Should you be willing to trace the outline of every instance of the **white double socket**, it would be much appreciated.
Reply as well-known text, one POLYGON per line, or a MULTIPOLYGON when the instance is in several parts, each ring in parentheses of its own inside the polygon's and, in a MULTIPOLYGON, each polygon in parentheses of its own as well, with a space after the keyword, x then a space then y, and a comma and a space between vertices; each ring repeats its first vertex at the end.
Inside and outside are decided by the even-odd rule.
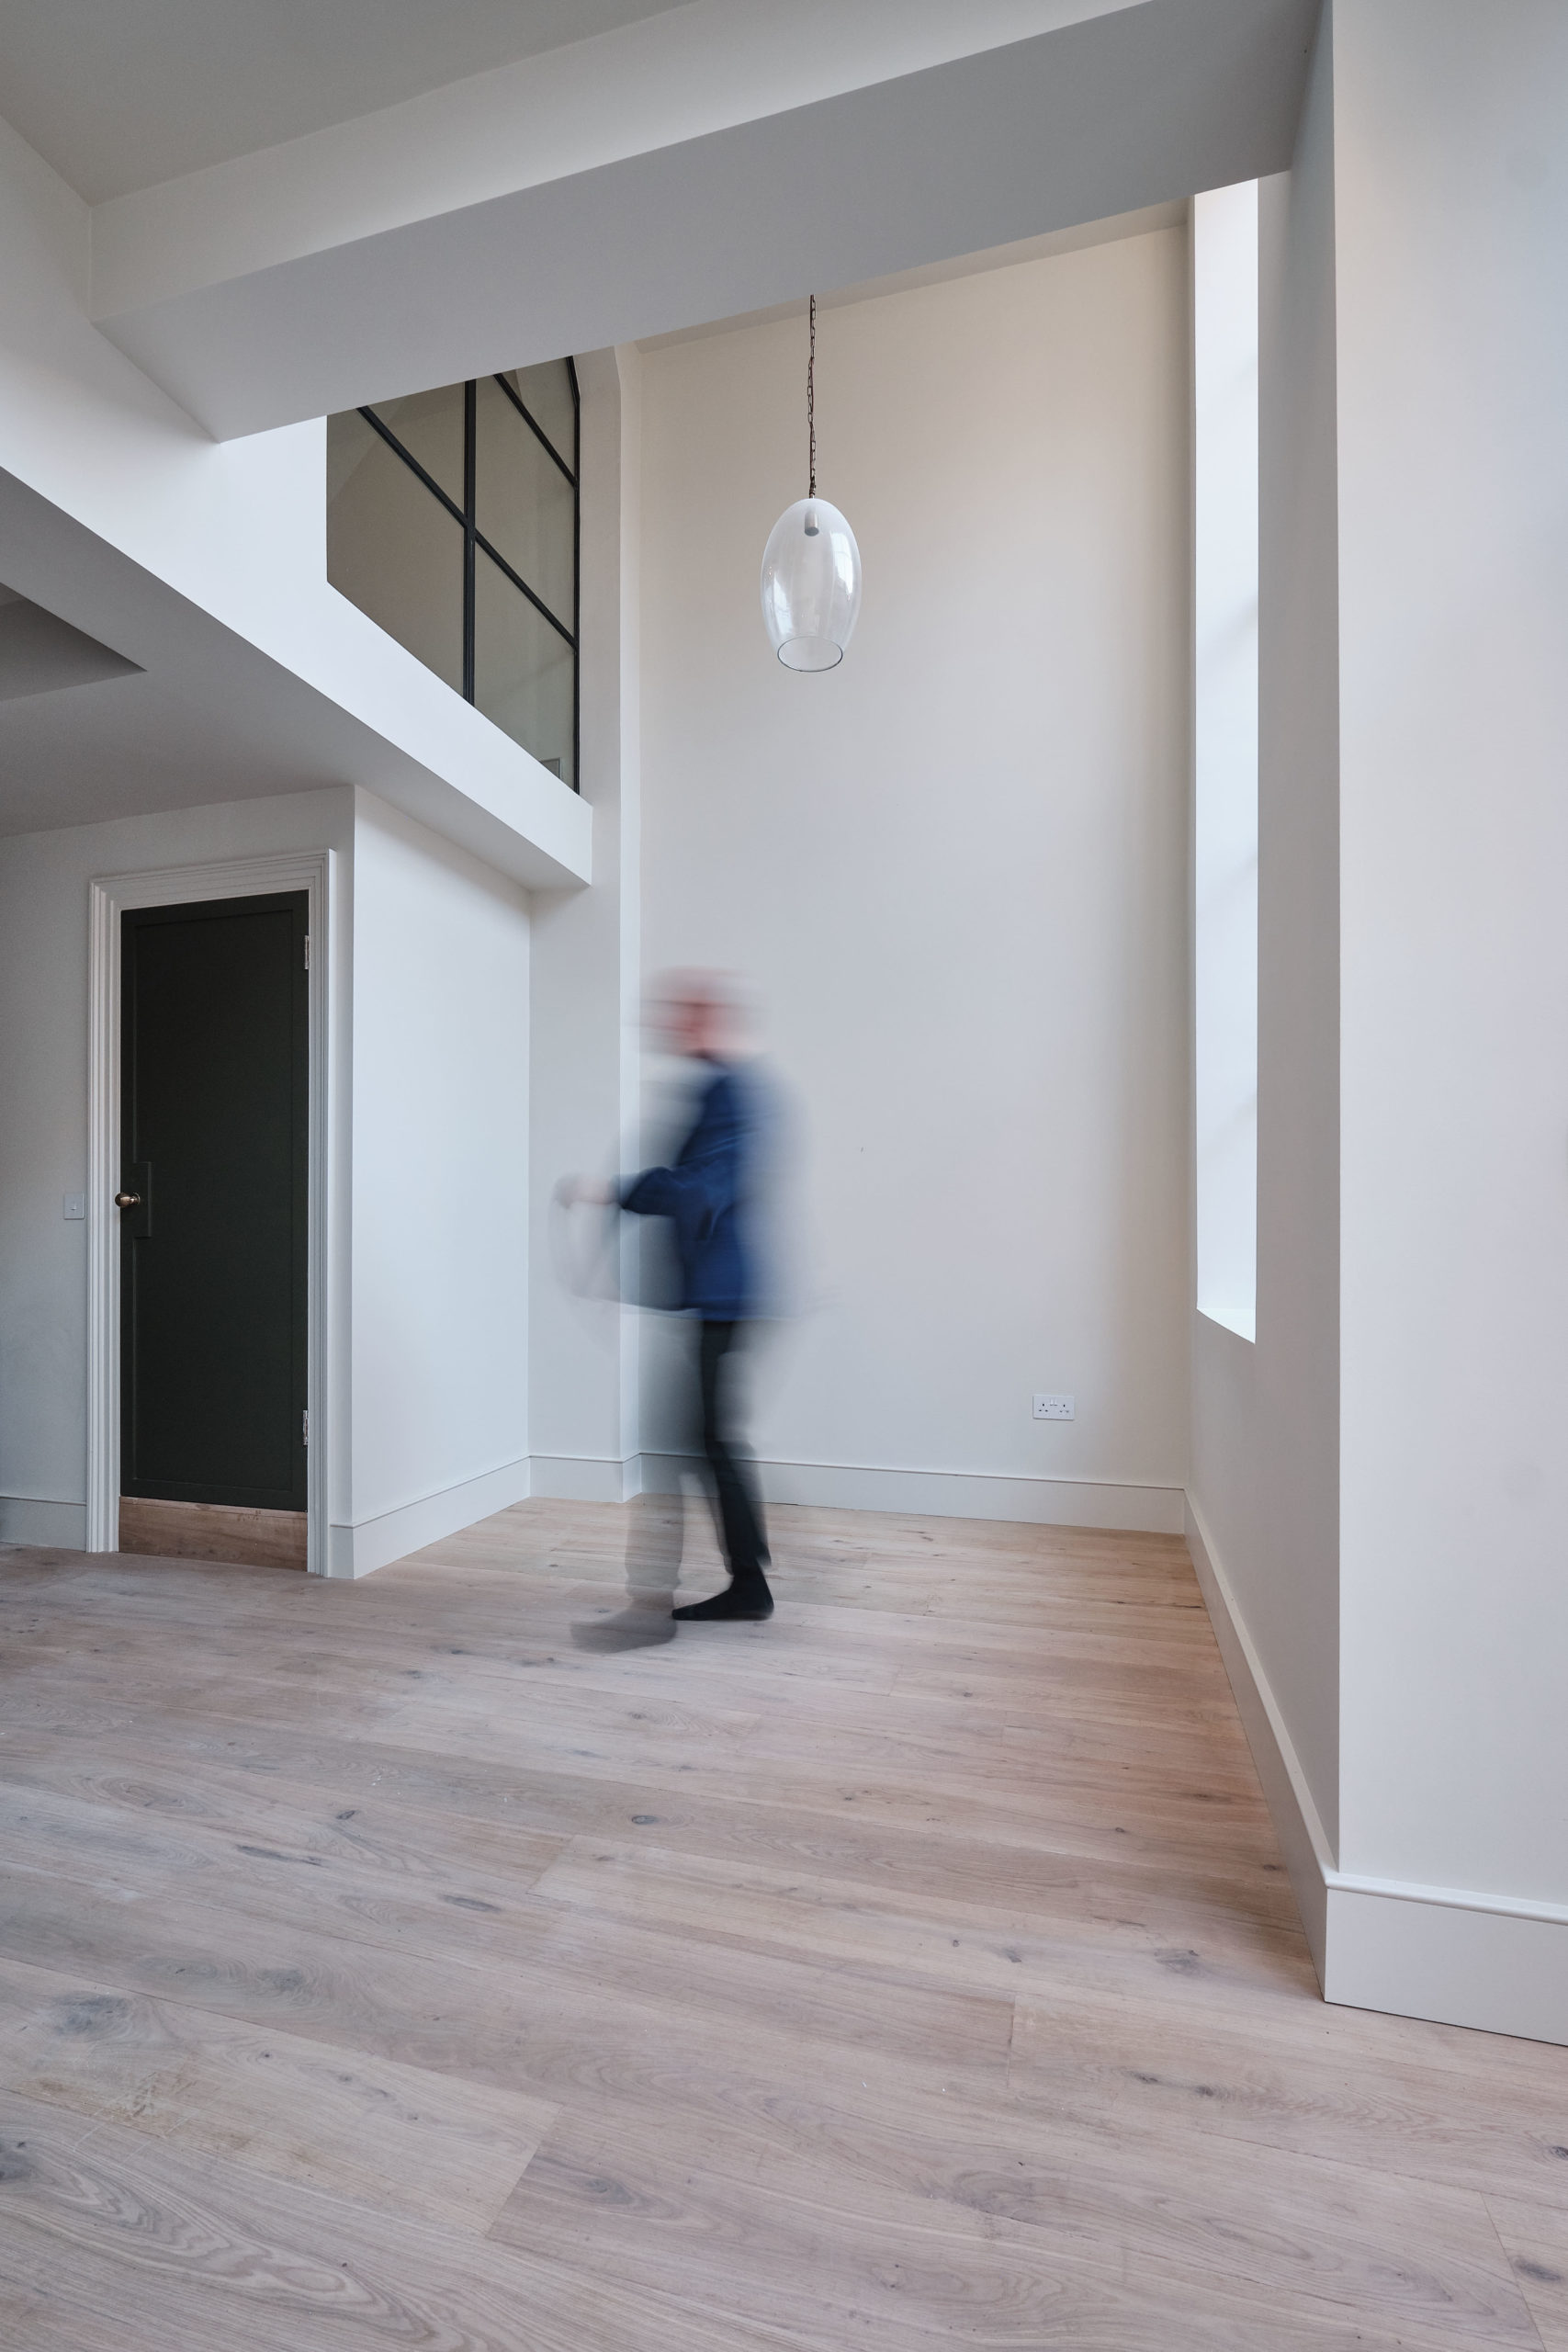
POLYGON ((1035 1392, 1033 1398, 1033 1418, 1039 1420, 1072 1420, 1075 1417, 1075 1399, 1071 1394, 1043 1392, 1035 1392))

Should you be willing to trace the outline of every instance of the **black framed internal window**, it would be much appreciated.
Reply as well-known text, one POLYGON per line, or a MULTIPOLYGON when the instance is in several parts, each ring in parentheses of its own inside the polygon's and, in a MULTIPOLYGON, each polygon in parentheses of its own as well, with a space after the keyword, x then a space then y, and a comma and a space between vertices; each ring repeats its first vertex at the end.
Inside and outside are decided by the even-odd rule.
POLYGON ((570 357, 367 406, 328 419, 327 571, 333 585, 565 782, 579 789, 578 679, 581 404, 575 368, 570 357))

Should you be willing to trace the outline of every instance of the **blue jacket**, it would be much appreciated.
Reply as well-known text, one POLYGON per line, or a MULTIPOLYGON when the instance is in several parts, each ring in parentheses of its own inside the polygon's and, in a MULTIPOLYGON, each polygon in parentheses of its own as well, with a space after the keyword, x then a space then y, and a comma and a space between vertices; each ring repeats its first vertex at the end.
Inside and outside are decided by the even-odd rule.
POLYGON ((735 1066, 718 1065, 700 1097, 696 1117, 671 1166, 650 1169, 621 1184, 620 1205, 630 1214, 670 1217, 681 1276, 681 1306, 708 1321, 739 1320, 762 1311, 763 1277, 752 1214, 762 1150, 761 1133, 764 1105, 760 1086, 735 1066))

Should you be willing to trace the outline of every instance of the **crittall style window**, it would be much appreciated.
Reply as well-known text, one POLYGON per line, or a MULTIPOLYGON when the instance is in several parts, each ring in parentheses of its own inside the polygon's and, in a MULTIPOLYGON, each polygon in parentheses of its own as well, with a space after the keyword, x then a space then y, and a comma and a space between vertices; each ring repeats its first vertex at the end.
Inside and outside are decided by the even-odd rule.
POLYGON ((548 768, 577 789, 578 685, 577 681, 580 406, 575 368, 568 358, 334 414, 328 422, 327 567, 332 584, 548 768))

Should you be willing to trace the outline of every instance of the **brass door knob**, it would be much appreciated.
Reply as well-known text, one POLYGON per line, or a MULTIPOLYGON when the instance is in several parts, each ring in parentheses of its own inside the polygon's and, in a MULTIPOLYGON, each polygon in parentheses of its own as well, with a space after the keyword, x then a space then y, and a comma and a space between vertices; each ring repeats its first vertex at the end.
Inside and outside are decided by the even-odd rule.
POLYGON ((138 1193, 118 1192, 114 1197, 115 1205, 122 1210, 141 1205, 141 1196, 138 1193))

